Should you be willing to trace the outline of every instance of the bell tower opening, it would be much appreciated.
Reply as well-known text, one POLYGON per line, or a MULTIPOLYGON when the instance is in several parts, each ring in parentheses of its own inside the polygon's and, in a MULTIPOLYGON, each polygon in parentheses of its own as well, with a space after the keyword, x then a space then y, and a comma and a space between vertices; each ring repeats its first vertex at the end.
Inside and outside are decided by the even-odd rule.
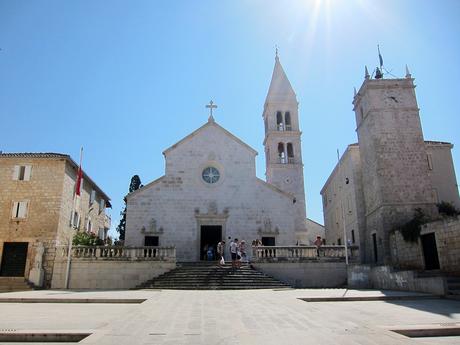
POLYGON ((301 133, 299 127, 298 101, 295 93, 282 67, 278 56, 276 56, 272 78, 265 102, 263 115, 265 126, 265 137, 264 142, 266 158, 266 174, 267 182, 285 191, 294 195, 296 201, 295 206, 298 211, 297 223, 299 228, 303 227, 305 223, 306 214, 303 167, 301 149, 301 133))

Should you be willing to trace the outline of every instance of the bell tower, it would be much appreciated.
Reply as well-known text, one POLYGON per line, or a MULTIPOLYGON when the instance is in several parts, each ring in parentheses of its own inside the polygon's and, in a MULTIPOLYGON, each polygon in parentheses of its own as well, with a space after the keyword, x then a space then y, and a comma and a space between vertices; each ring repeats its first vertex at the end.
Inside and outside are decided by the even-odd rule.
POLYGON ((367 246, 365 250, 366 262, 391 263, 391 252, 389 235, 392 230, 413 218, 414 212, 418 207, 428 216, 436 213, 428 167, 427 157, 415 91, 414 80, 406 67, 406 78, 384 79, 380 71, 373 80, 365 67, 365 80, 353 100, 362 168, 363 190, 366 208, 366 231, 364 235, 367 246))
POLYGON ((297 214, 296 227, 299 230, 305 228, 306 210, 302 156, 301 151, 301 133, 299 128, 298 105, 296 95, 283 69, 279 60, 278 54, 275 55, 275 64, 271 81, 264 105, 263 117, 265 126, 265 137, 264 141, 266 164, 266 176, 267 182, 295 196, 294 204, 298 210, 297 214))

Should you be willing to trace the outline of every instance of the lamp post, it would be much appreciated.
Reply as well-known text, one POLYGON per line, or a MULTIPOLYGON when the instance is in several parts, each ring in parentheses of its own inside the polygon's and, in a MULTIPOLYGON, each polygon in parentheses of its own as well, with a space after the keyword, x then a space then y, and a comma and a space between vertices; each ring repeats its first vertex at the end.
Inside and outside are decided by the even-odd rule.
POLYGON ((338 174, 340 183, 339 186, 341 188, 342 192, 340 196, 340 200, 342 212, 343 228, 344 245, 345 249, 345 260, 347 267, 349 263, 348 256, 348 245, 347 241, 346 224, 345 214, 343 204, 344 191, 343 184, 344 179, 343 178, 341 170, 341 162, 339 154, 339 150, 337 148, 338 169, 338 174))

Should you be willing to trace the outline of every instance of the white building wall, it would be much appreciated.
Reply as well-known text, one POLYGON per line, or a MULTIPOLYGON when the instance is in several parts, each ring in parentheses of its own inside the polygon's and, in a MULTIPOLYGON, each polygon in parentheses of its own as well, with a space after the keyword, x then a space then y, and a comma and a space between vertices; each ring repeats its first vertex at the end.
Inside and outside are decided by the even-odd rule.
POLYGON ((145 234, 141 228, 150 229, 151 219, 155 218, 157 235, 161 246, 176 246, 178 261, 193 261, 199 259, 200 233, 198 224, 223 225, 223 239, 228 237, 244 239, 249 243, 254 239, 264 236, 275 236, 277 245, 295 245, 295 209, 292 196, 280 191, 257 178, 255 174, 255 151, 230 136, 216 124, 211 123, 178 144, 170 150, 165 150, 166 164, 166 175, 158 180, 129 195, 127 199, 127 227, 125 243, 130 246, 138 246, 143 245, 145 234), (202 180, 201 173, 208 166, 213 166, 219 169, 222 177, 215 185, 209 185, 202 180), (272 228, 267 230, 267 218, 272 228))
POLYGON ((451 203, 458 209, 460 209, 460 200, 451 151, 453 145, 449 143, 426 141, 425 143, 427 154, 427 163, 429 167, 429 174, 432 182, 434 197, 437 202, 445 201, 451 203))

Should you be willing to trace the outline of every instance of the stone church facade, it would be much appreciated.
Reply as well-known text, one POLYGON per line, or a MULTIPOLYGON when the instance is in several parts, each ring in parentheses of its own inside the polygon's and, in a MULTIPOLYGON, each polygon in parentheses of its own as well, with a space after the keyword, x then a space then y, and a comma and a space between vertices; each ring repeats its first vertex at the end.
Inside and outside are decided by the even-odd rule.
POLYGON ((308 244, 316 234, 308 233, 307 225, 301 149, 301 133, 299 129, 298 103, 294 92, 277 56, 272 78, 264 107, 263 116, 265 127, 266 182, 256 176, 255 159, 257 152, 218 124, 211 115, 205 124, 163 152, 165 159, 165 175, 127 196, 127 216, 125 246, 159 245, 164 246, 175 246, 178 261, 196 261, 203 258, 203 247, 214 246, 222 239, 235 238, 246 240, 249 249, 252 239, 261 239, 265 245, 292 245, 298 243, 308 244))

